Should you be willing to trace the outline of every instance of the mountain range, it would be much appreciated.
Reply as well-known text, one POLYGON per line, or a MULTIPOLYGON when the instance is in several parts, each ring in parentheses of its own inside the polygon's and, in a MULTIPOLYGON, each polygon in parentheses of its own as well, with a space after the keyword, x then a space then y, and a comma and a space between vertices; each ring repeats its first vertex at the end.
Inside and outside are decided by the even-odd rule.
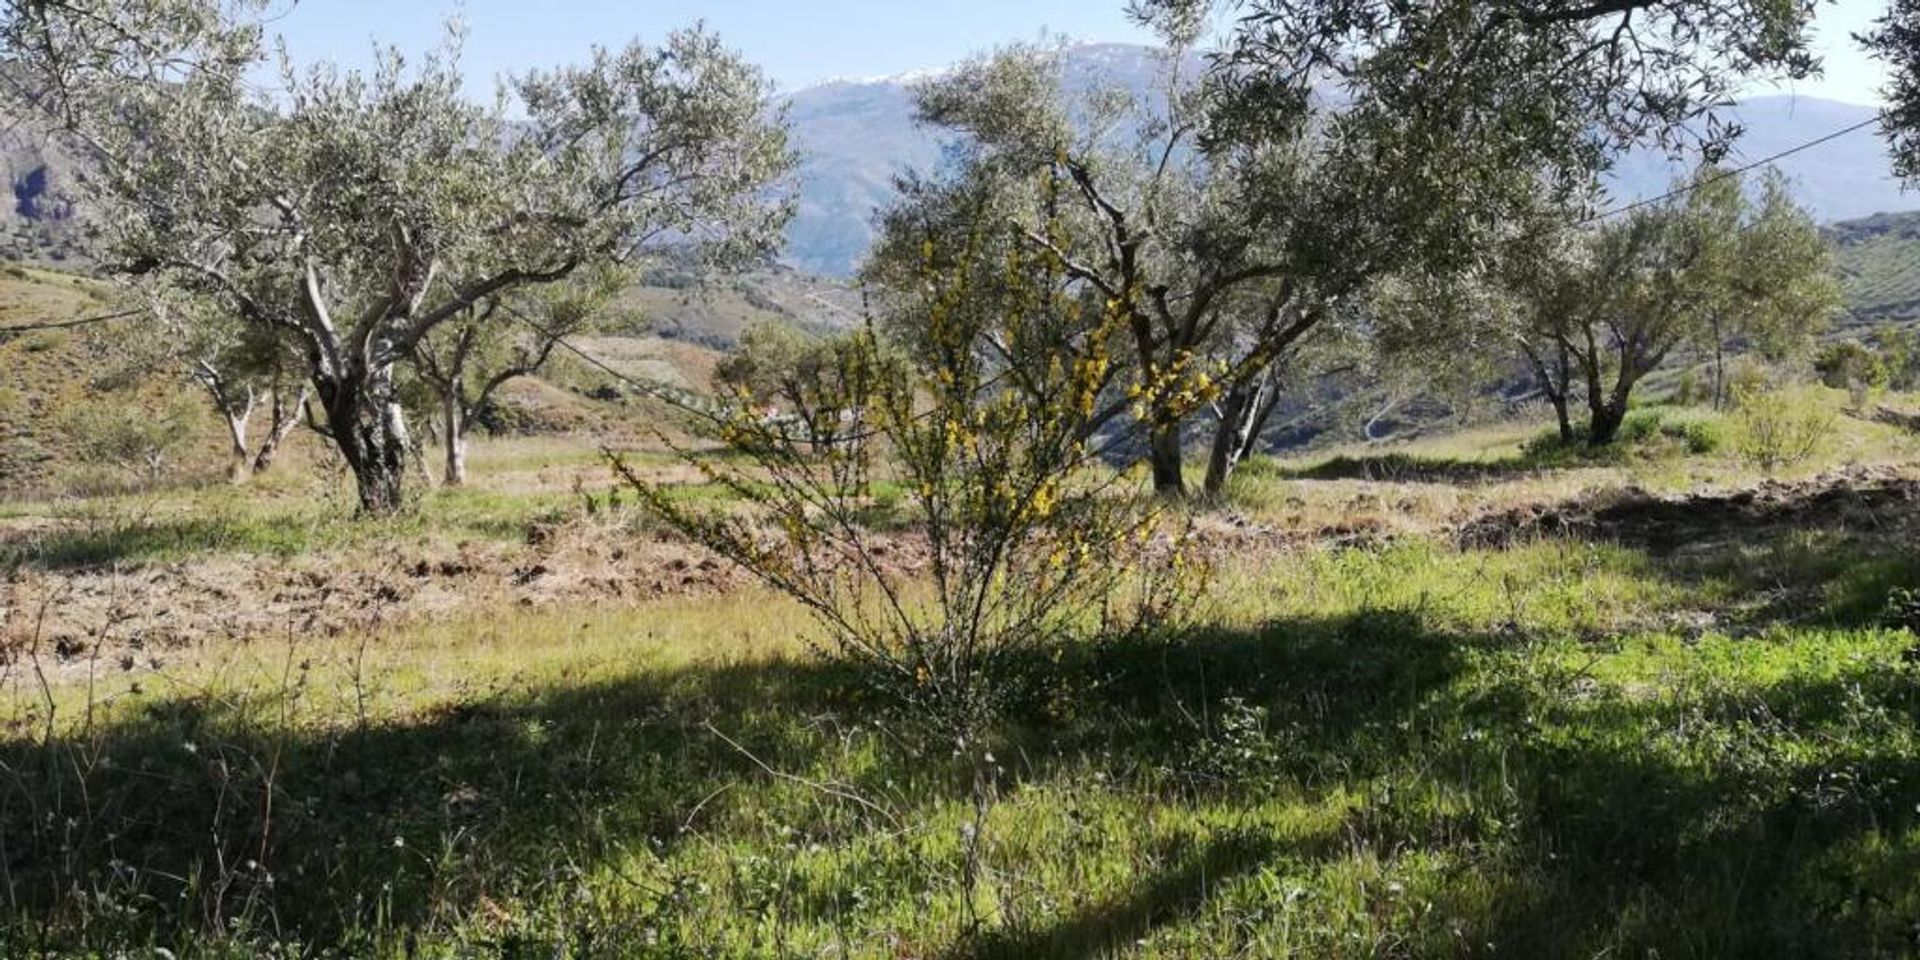
MULTIPOLYGON (((855 270, 872 237, 872 214, 892 196, 892 177, 908 170, 930 170, 940 161, 941 135, 915 123, 911 89, 917 80, 940 73, 936 70, 883 78, 833 80, 796 91, 785 98, 794 144, 801 155, 798 214, 790 229, 787 262, 802 271, 841 277, 855 270)), ((1870 125, 1776 162, 1793 183, 1797 197, 1823 224, 1920 206, 1920 198, 1907 196, 1894 176, 1884 144, 1870 125)), ((1725 162, 1745 164, 1874 118, 1878 108, 1809 97, 1780 95, 1752 97, 1728 113, 1746 130, 1725 162)), ((1162 58, 1150 47, 1119 44, 1085 44, 1064 49, 1061 66, 1069 89, 1098 80, 1137 92, 1151 90, 1164 70, 1162 58)), ((1641 150, 1620 159, 1607 183, 1616 204, 1662 195, 1687 166, 1657 151, 1641 150)))

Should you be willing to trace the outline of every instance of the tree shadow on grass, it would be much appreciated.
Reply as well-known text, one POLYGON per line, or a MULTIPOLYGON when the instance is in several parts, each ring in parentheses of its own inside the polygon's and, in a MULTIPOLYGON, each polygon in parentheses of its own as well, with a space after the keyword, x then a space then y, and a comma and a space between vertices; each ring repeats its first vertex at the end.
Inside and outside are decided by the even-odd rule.
POLYGON ((726 805, 720 788, 762 775, 750 753, 804 770, 833 742, 831 733, 798 721, 856 695, 836 667, 779 662, 639 674, 619 681, 479 699, 404 722, 321 730, 274 724, 272 702, 245 713, 228 701, 194 697, 153 701, 114 726, 50 744, 16 737, 0 744, 0 828, 10 840, 0 854, 14 903, 52 911, 73 891, 113 877, 139 882, 152 932, 201 923, 213 928, 240 912, 307 942, 330 942, 381 917, 399 927, 429 924, 438 912, 536 883, 570 857, 591 860, 633 842, 668 848, 682 840, 690 813, 707 803, 709 815, 726 805), (449 873, 468 878, 471 889, 446 889, 449 873), (451 855, 464 864, 459 871, 443 871, 437 859, 451 855), (728 743, 709 724, 726 727, 728 743))
MULTIPOLYGON (((107 726, 45 744, 19 728, 0 747, 0 826, 8 837, 0 856, 13 901, 38 913, 70 904, 69 894, 118 876, 146 905, 139 922, 149 932, 219 925, 238 913, 305 942, 331 943, 380 919, 397 927, 427 926, 469 910, 482 899, 539 884, 560 860, 591 863, 640 845, 664 858, 692 833, 734 830, 731 808, 742 787, 770 781, 770 769, 808 776, 843 765, 855 768, 834 788, 874 800, 912 822, 926 806, 964 799, 967 779, 957 762, 894 742, 871 742, 878 762, 844 764, 847 729, 884 711, 847 668, 815 661, 774 661, 638 673, 618 680, 511 695, 487 695, 403 722, 334 729, 276 725, 271 699, 244 710, 225 700, 196 696, 154 700, 107 726)), ((1031 745, 1032 766, 1012 776, 1045 782, 1095 749, 1111 752, 1117 769, 1176 766, 1210 730, 1191 721, 1210 699, 1241 694, 1300 706, 1330 753, 1375 710, 1419 696, 1419 686, 1444 680, 1460 646, 1395 613, 1277 623, 1258 633, 1209 632, 1171 641, 1144 641, 1035 655, 1015 673, 1086 697, 1075 722, 1017 712, 1002 739, 1031 745)), ((840 803, 808 826, 819 843, 849 842, 890 826, 868 808, 840 803)), ((1228 873, 1257 847, 1244 840, 1198 856, 1190 868, 1214 875, 1228 873)), ((1175 877, 1142 881, 1148 891, 1189 887, 1175 877)), ((1119 903, 1101 928, 1134 926, 1119 903)))
POLYGON ((976 939, 963 940, 949 953, 953 960, 1075 960, 1112 955, 1161 927, 1189 918, 1203 909, 1213 890, 1262 866, 1281 848, 1273 838, 1258 834, 1235 834, 1209 840, 1174 860, 1172 865, 1085 909, 1046 925, 987 931, 976 939))
MULTIPOLYGON (((1203 922, 1215 892, 1263 868, 1289 869, 1301 884, 1355 855, 1459 859, 1508 896, 1492 907, 1439 887, 1433 914, 1403 917, 1366 903, 1409 956, 1456 955, 1463 944, 1444 924, 1454 919, 1497 956, 1577 956, 1641 945, 1670 955, 1834 955, 1891 948, 1889 917, 1910 893, 1917 850, 1896 840, 1914 825, 1920 766, 1879 737, 1809 759, 1806 751, 1868 721, 1920 724, 1911 672, 1861 668, 1744 691, 1661 698, 1590 689, 1578 678, 1476 674, 1533 638, 1437 631, 1411 611, 1369 610, 1346 616, 1275 621, 1252 631, 1207 630, 1038 653, 1014 672, 1028 687, 1000 737, 1024 763, 1009 775, 1039 784, 1098 772, 1174 804, 1198 797, 1216 807, 1258 808, 1271 782, 1308 796, 1362 793, 1332 839, 1286 840, 1252 826, 1148 859, 1163 866, 1057 920, 992 931, 952 949, 957 957, 1087 957, 1112 953, 1169 925, 1203 922), (1223 709, 1239 700, 1286 749, 1244 770, 1202 763, 1224 735, 1223 709), (1398 796, 1442 789, 1466 798, 1464 810, 1426 809, 1398 796), (1823 854, 1865 843, 1854 858, 1823 854)), ((208 697, 159 700, 110 726, 45 747, 20 730, 0 745, 0 857, 16 912, 50 915, 76 889, 126 888, 132 921, 151 942, 220 928, 237 914, 280 936, 353 950, 355 933, 381 922, 409 937, 447 928, 491 901, 537 891, 567 864, 587 869, 645 847, 658 863, 694 836, 727 849, 755 849, 764 826, 735 800, 777 770, 812 776, 852 768, 838 789, 883 801, 910 823, 965 796, 965 774, 939 757, 879 741, 866 761, 844 765, 849 720, 874 718, 879 708, 846 669, 813 661, 693 666, 522 694, 485 695, 407 722, 334 730, 276 726, 208 697)), ((832 804, 804 827, 826 846, 870 837, 886 826, 859 804, 832 804)), ((853 908, 831 895, 802 908, 822 914, 853 908)))
MULTIPOLYGON (((1907 955, 1920 946, 1910 912, 1920 905, 1919 838, 1920 758, 1903 746, 1858 735, 1862 717, 1896 718, 1882 732, 1920 721, 1913 676, 1863 670, 1823 679, 1797 679, 1756 691, 1646 700, 1607 695, 1582 704, 1561 704, 1550 737, 1488 739, 1502 745, 1497 760, 1513 800, 1513 843, 1500 868, 1518 894, 1474 935, 1490 955, 1518 957, 1576 956, 1849 957, 1907 955)), ((1462 766, 1489 769, 1496 759, 1484 754, 1462 766)))

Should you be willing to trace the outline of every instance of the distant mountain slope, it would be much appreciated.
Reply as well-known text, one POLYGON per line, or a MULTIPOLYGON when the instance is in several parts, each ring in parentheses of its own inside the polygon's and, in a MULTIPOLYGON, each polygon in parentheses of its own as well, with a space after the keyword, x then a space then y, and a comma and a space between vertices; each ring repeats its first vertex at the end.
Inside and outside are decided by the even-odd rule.
POLYGON ((26 125, 0 117, 0 177, 4 177, 8 193, 0 205, 0 260, 58 262, 80 257, 79 224, 75 217, 71 194, 74 163, 62 152, 49 146, 26 125))
MULTIPOLYGON (((789 230, 786 260, 799 269, 829 276, 850 276, 872 242, 872 215, 893 196, 893 178, 908 170, 931 171, 941 160, 942 142, 937 132, 915 124, 912 88, 916 81, 939 74, 940 69, 890 77, 832 81, 800 90, 786 98, 794 146, 801 155, 799 204, 796 218, 789 230)), ((1155 48, 1124 44, 1084 44, 1068 48, 1063 59, 1064 84, 1070 90, 1113 85, 1144 95, 1154 89, 1164 75, 1165 61, 1155 48)), ((1193 61, 1187 67, 1196 73, 1200 63, 1193 61)))
POLYGON ((1912 323, 1920 320, 1920 212, 1894 214, 1881 214, 1834 224, 1827 231, 1835 246, 1837 261, 1846 295, 1848 315, 1839 326, 1847 330, 1887 323, 1912 323))
POLYGON ((782 321, 817 330, 854 326, 860 315, 860 295, 845 281, 804 273, 785 266, 769 266, 712 276, 666 264, 647 271, 639 284, 622 293, 618 308, 638 317, 639 328, 629 331, 721 349, 731 347, 745 328, 762 321, 782 321))
POLYGON ((909 88, 900 81, 832 82, 798 92, 788 101, 793 145, 802 157, 797 215, 789 230, 787 260, 800 270, 827 275, 848 275, 864 254, 872 238, 871 215, 893 195, 892 178, 906 169, 930 169, 940 157, 937 137, 915 125, 909 88))
MULTIPOLYGON (((1824 223, 1854 219, 1886 211, 1920 208, 1920 197, 1905 192, 1893 174, 1885 144, 1874 127, 1868 126, 1771 163, 1787 176, 1800 203, 1824 223)), ((1872 119, 1879 111, 1875 107, 1800 96, 1767 96, 1748 99, 1730 113, 1746 130, 1724 163, 1740 165, 1774 155, 1807 142, 1872 119)), ((1685 168, 1656 151, 1640 150, 1620 160, 1611 179, 1616 200, 1633 200, 1664 194, 1685 168)))
MULTIPOLYGON (((891 177, 907 169, 930 170, 941 158, 937 135, 914 124, 911 83, 929 73, 896 77, 834 81, 798 91, 788 98, 794 143, 802 155, 799 213, 789 232, 788 262, 805 271, 837 276, 853 272, 872 238, 872 213, 892 195, 891 177)), ((1883 143, 1869 127, 1785 159, 1778 164, 1794 183, 1798 198, 1823 222, 1851 219, 1882 211, 1920 208, 1920 197, 1906 195, 1892 176, 1883 143)), ((1876 108, 1809 97, 1759 96, 1741 105, 1732 115, 1747 128, 1729 162, 1736 163, 1764 157, 1872 117, 1876 108)), ((1098 79, 1132 90, 1149 91, 1161 74, 1162 62, 1151 47, 1116 44, 1090 44, 1067 48, 1064 57, 1069 86, 1098 79)), ((1615 201, 1625 202, 1664 193, 1687 166, 1645 149, 1624 157, 1610 180, 1615 201)))

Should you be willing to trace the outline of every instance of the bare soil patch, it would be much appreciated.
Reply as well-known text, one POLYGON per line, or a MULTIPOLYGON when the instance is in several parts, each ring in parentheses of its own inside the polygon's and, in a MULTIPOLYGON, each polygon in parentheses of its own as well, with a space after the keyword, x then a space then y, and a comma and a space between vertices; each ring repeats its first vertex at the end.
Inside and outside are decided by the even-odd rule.
MULTIPOLYGON (((220 552, 181 560, 71 569, 0 571, 0 665, 31 652, 75 668, 107 662, 128 670, 155 667, 197 648, 283 637, 325 637, 374 631, 382 626, 515 607, 632 605, 671 597, 723 595, 749 584, 749 575, 695 545, 670 536, 635 532, 615 516, 532 524, 521 541, 486 540, 444 544, 386 542, 289 558, 220 552)), ((1748 489, 1665 497, 1632 486, 1499 510, 1420 534, 1449 537, 1462 548, 1497 549, 1543 537, 1572 537, 1621 543, 1656 555, 1704 555, 1803 528, 1893 537, 1920 535, 1920 476, 1878 467, 1833 474, 1802 482, 1767 482, 1748 489)), ((1378 546, 1407 532, 1372 515, 1322 525, 1277 526, 1227 512, 1201 515, 1193 529, 1197 548, 1217 565, 1258 562, 1261 556, 1302 549, 1378 546)), ((905 573, 926 565, 925 547, 902 535, 879 548, 880 563, 905 573)))
POLYGON ((1564 536, 1615 542, 1643 549, 1656 556, 1703 551, 1772 536, 1791 528, 1891 534, 1914 529, 1920 505, 1920 478, 1886 468, 1844 471, 1801 482, 1766 481, 1752 488, 1723 492, 1703 492, 1682 496, 1661 496, 1633 487, 1594 494, 1559 503, 1521 506, 1483 516, 1462 526, 1455 538, 1462 547, 1497 548, 1540 536, 1564 536))
POLYGON ((627 536, 586 523, 531 527, 526 543, 468 542, 446 546, 379 544, 356 551, 330 551, 288 559, 240 554, 219 554, 172 562, 56 571, 16 570, 0 574, 0 662, 34 649, 66 661, 107 659, 131 669, 193 646, 285 636, 335 636, 397 622, 450 615, 489 607, 617 603, 724 592, 744 583, 744 575, 686 543, 627 536))

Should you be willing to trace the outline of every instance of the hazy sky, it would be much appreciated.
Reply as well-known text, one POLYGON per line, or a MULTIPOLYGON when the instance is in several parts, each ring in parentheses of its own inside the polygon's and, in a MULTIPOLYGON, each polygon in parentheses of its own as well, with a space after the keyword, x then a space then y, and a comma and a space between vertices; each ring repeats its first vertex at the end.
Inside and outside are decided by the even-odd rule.
MULTIPOLYGON (((593 44, 618 45, 633 37, 656 38, 668 30, 702 20, 766 69, 788 91, 826 78, 884 75, 943 65, 1003 41, 1034 38, 1047 31, 1086 41, 1147 41, 1151 38, 1124 17, 1124 0, 629 0, 305 0, 278 0, 283 6, 277 25, 301 60, 326 59, 362 63, 375 39, 415 51, 434 45, 448 16, 460 15, 468 24, 467 63, 474 76, 578 61, 593 44)), ((1826 61, 1826 77, 1797 85, 1791 92, 1861 103, 1877 102, 1881 71, 1849 39, 1886 7, 1887 0, 1839 0, 1822 11, 1820 46, 1826 61)))
POLYGON ((578 61, 593 44, 617 46, 638 35, 644 42, 702 20, 789 90, 829 78, 887 75, 943 65, 1004 41, 1035 38, 1044 29, 1080 40, 1150 42, 1152 38, 1124 17, 1122 0, 731 0, 301 0, 278 24, 301 59, 320 56, 361 60, 373 39, 396 43, 404 49, 423 49, 436 42, 449 15, 461 15, 468 25, 467 63, 477 75, 578 61))

